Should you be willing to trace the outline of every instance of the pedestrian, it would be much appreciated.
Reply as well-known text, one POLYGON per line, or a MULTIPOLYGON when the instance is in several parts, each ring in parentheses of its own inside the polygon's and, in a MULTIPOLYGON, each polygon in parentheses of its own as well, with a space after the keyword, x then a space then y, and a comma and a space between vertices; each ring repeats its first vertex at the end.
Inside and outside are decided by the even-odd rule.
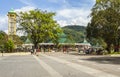
POLYGON ((33 54, 33 49, 30 50, 31 54, 32 56, 33 54))

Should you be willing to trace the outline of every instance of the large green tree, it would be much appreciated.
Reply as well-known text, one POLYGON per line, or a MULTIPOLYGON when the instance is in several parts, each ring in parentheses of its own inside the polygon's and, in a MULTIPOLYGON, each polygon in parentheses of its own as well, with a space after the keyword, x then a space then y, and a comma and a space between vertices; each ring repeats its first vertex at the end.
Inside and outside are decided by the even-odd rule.
POLYGON ((119 19, 120 21, 120 0, 96 0, 96 4, 94 5, 92 9, 91 18, 92 18, 90 23, 88 24, 87 29, 87 37, 90 39, 95 38, 97 39, 102 38, 107 44, 107 50, 110 51, 110 47, 112 43, 113 44, 115 48, 116 51, 117 48, 115 47, 119 45, 119 41, 118 41, 120 37, 119 34, 119 30, 120 24, 119 19))
POLYGON ((5 44, 5 48, 6 52, 13 52, 13 50, 15 47, 15 45, 13 41, 9 39, 5 44))
POLYGON ((8 39, 8 35, 3 31, 0 31, 0 50, 1 52, 5 50, 5 43, 6 43, 8 39))
POLYGON ((60 34, 62 30, 61 29, 57 23, 54 19, 53 17, 55 16, 55 13, 52 12, 42 11, 38 9, 34 10, 32 10, 28 12, 21 12, 18 17, 19 19, 18 18, 19 24, 19 30, 21 30, 25 31, 28 35, 29 36, 30 36, 35 48, 37 47, 38 43, 45 42, 47 39, 48 41, 48 38, 52 40, 54 43, 58 43, 58 34, 60 34))
POLYGON ((17 47, 22 46, 23 42, 20 38, 21 37, 17 35, 13 35, 13 41, 16 46, 17 44, 17 47))
POLYGON ((0 45, 2 45, 8 40, 8 36, 4 31, 0 31, 0 45))
POLYGON ((20 36, 20 39, 23 41, 21 42, 25 42, 27 40, 27 36, 20 36))

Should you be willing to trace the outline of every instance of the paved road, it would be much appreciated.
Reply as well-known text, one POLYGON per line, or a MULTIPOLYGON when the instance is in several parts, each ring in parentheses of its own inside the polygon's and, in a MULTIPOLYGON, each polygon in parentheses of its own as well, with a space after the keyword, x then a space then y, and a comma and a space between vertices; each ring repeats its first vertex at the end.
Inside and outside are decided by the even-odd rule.
MULTIPOLYGON (((102 66, 100 70, 100 68, 96 69, 96 65, 95 67, 92 66, 92 62, 91 61, 87 61, 85 60, 86 58, 85 56, 81 57, 79 56, 66 54, 60 53, 48 53, 44 54, 42 52, 39 56, 27 55, 15 55, 4 57, 0 57, 0 77, 119 77, 120 75, 117 73, 110 73, 107 71, 103 70, 102 66), (79 62, 79 58, 81 59, 79 62), (90 63, 90 65, 87 64, 90 63), (84 64, 85 62, 85 66, 84 64)), ((120 66, 118 65, 116 65, 112 64, 111 66, 115 67, 116 68, 120 66)), ((104 69, 108 70, 107 68, 104 69)), ((115 72, 112 70, 111 70, 111 71, 115 72)), ((98 64, 100 64, 99 62, 98 64)))

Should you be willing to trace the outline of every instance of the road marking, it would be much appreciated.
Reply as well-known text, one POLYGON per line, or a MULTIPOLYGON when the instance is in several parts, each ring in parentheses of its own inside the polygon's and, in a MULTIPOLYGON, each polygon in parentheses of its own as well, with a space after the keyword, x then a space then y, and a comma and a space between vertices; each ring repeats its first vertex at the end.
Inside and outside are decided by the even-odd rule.
POLYGON ((53 77, 64 77, 61 75, 50 66, 38 58, 39 57, 33 56, 43 68, 47 71, 48 71, 49 74, 53 77))
POLYGON ((81 62, 85 62, 82 60, 76 60, 81 63, 81 62))
POLYGON ((55 57, 49 56, 46 55, 41 53, 41 55, 48 58, 58 62, 61 63, 65 64, 78 70, 82 71, 91 75, 95 77, 119 77, 111 74, 109 74, 99 70, 95 69, 85 66, 74 63, 61 59, 55 57))

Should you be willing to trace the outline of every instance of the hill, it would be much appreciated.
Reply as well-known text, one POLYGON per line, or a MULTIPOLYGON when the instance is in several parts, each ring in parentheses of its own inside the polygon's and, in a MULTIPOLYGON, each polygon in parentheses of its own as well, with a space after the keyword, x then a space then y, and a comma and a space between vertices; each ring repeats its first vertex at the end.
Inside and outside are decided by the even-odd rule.
POLYGON ((84 36, 84 34, 86 30, 86 27, 77 25, 67 25, 69 26, 62 27, 63 31, 67 36, 67 39, 71 40, 77 43, 82 42, 83 42, 85 34, 84 36))
POLYGON ((62 28, 66 28, 69 29, 80 32, 85 32, 86 28, 86 27, 78 25, 68 25, 62 28))

